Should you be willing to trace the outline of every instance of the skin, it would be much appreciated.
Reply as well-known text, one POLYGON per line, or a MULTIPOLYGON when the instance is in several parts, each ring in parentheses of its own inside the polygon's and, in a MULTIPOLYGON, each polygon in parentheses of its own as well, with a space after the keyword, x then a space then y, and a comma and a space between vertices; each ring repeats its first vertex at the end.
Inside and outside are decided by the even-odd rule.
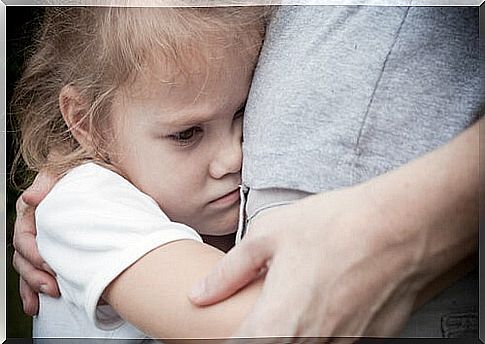
POLYGON ((248 63, 233 54, 225 58, 219 68, 233 71, 227 78, 219 78, 220 73, 210 71, 211 75, 208 80, 202 75, 194 75, 188 80, 177 78, 168 85, 159 81, 168 79, 173 72, 159 65, 154 66, 138 77, 135 83, 118 94, 114 101, 112 110, 114 138, 110 160, 130 182, 155 200, 171 220, 189 225, 202 234, 221 235, 233 233, 237 225, 239 206, 239 189, 242 158, 241 144, 242 136, 242 117, 252 73, 236 66, 248 63), (228 201, 220 198, 231 193, 232 198, 228 201))
MULTIPOLYGON (((161 63, 155 63, 138 75, 136 81, 118 92, 114 99, 110 113, 111 123, 110 131, 111 139, 109 159, 116 171, 157 202, 171 220, 188 224, 208 238, 223 237, 216 242, 222 246, 236 229, 239 209, 239 189, 241 165, 242 115, 249 88, 256 55, 241 54, 234 49, 222 48, 211 52, 219 57, 208 64, 206 74, 195 68, 187 75, 175 73, 161 63)), ((254 303, 261 288, 261 282, 256 282, 228 300, 209 307, 196 307, 189 302, 187 293, 191 285, 201 278, 223 256, 223 252, 208 244, 187 240, 181 240, 166 244, 148 253, 129 267, 105 289, 102 301, 109 303, 125 319, 150 336, 156 338, 176 338, 229 337, 238 327, 254 303)), ((74 88, 65 86, 59 97, 62 115, 79 143, 89 149, 91 138, 80 121, 83 116, 83 102, 74 88)), ((27 261, 16 252, 14 263, 17 270, 23 271, 27 261)), ((31 208, 21 200, 18 204, 19 222, 24 209, 32 217, 31 208)), ((27 230, 18 232, 15 240, 27 235, 34 239, 35 235, 27 230)), ((25 297, 27 290, 25 280, 21 280, 21 295, 25 297)), ((24 305, 27 312, 32 309, 24 305)))
MULTIPOLYGON (((478 197, 479 179, 478 122, 448 144, 396 170, 356 186, 307 198, 290 205, 269 211, 257 218, 249 235, 220 261, 208 276, 191 291, 190 298, 196 305, 208 305, 223 299, 256 277, 261 269, 268 269, 262 294, 253 310, 238 331, 237 336, 265 336, 271 328, 271 335, 300 336, 395 336, 412 311, 475 266, 478 241, 478 197), (281 316, 281 299, 285 299, 285 308, 292 310, 293 317, 281 316), (288 287, 288 278, 297 274, 298 278, 288 287)), ((343 338, 338 341, 355 341, 343 338)))
MULTIPOLYGON (((157 250, 146 256, 146 266, 137 264, 110 286, 105 297, 120 313, 126 317, 154 304, 148 320, 156 318, 156 310, 167 306, 171 299, 157 303, 158 293, 128 305, 126 290, 132 290, 136 298, 137 277, 150 269, 152 261, 163 260, 165 251, 182 262, 190 261, 194 254, 205 258, 203 264, 192 271, 189 266, 177 265, 173 272, 190 271, 190 277, 176 290, 170 291, 180 303, 173 304, 191 314, 208 308, 196 308, 182 298, 193 283, 215 264, 210 276, 189 295, 195 305, 209 305, 225 299, 259 276, 261 270, 268 270, 263 290, 254 308, 242 308, 249 314, 236 334, 243 336, 283 335, 288 336, 383 336, 396 334, 412 311, 473 266, 473 255, 477 252, 478 220, 478 123, 446 145, 396 170, 356 186, 306 198, 291 205, 272 210, 255 220, 252 229, 244 240, 220 261, 221 253, 203 246, 191 247, 184 241, 165 246, 168 251, 157 250), (282 298, 286 309, 291 309, 291 316, 281 310, 282 298), (288 276, 299 276, 292 283, 288 285, 288 276)), ((19 217, 14 244, 16 248, 15 265, 21 276, 21 291, 25 309, 34 313, 38 306, 35 293, 43 284, 47 293, 56 295, 55 279, 50 278, 36 249, 32 210, 50 187, 42 186, 40 190, 31 189, 18 200, 19 217)), ((234 330, 242 318, 238 317, 234 323, 224 325, 222 336, 234 330)), ((141 324, 147 333, 159 334, 148 324, 141 324)), ((244 299, 258 296, 249 290, 247 294, 236 294, 244 299)), ((167 288, 167 281, 152 281, 158 287, 167 288)), ((140 188, 144 183, 133 178, 140 188)))
POLYGON ((191 304, 186 294, 192 284, 205 275, 224 254, 211 246, 188 240, 181 240, 163 246, 149 253, 117 278, 105 291, 103 297, 122 317, 153 338, 228 338, 232 336, 251 309, 260 292, 262 281, 258 281, 225 301, 208 307, 197 307, 191 304), (163 275, 160 272, 160 266, 164 267, 163 275))
MULTIPOLYGON (((387 336, 395 334, 401 327, 411 312, 476 265, 478 226, 478 131, 483 119, 446 145, 396 170, 357 186, 307 198, 290 205, 269 211, 254 221, 254 226, 243 241, 218 262, 208 277, 190 296, 195 305, 209 304, 225 298, 258 276, 261 268, 269 268, 261 295, 235 336, 255 336, 268 335, 267 329, 272 328, 272 335, 308 336, 360 336, 387 336), (292 309, 291 317, 280 309, 281 299, 285 299, 285 309, 292 309), (288 277, 297 275, 299 279, 293 279, 289 289, 288 277), (300 229, 295 239, 295 225, 300 229), (438 235, 441 240, 429 240, 438 235)), ((38 305, 34 291, 38 290, 39 282, 46 283, 49 293, 55 290, 54 279, 46 276, 42 270, 28 265, 36 253, 32 226, 27 227, 28 215, 17 233, 27 233, 22 240, 16 240, 17 257, 28 256, 30 261, 20 269, 32 274, 23 274, 32 288, 24 299, 35 310, 38 305)), ((18 203, 35 202, 42 197, 52 179, 44 180, 42 176, 18 203)), ((356 338, 337 338, 335 342, 352 342, 356 338)), ((35 264, 40 267, 43 260, 38 256, 35 264)))

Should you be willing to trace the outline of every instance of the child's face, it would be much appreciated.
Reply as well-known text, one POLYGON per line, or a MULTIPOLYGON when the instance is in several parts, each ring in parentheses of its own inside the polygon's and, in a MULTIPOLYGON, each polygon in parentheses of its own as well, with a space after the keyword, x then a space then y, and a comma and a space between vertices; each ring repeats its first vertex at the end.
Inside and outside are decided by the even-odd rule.
POLYGON ((238 185, 241 180, 242 153, 241 149, 242 131, 242 116, 251 80, 251 69, 239 67, 245 63, 236 55, 216 63, 209 75, 202 71, 196 71, 186 80, 180 75, 169 80, 169 74, 161 65, 145 73, 129 89, 117 96, 113 105, 114 130, 115 134, 112 161, 134 185, 154 199, 172 220, 190 225, 202 234, 222 235, 234 232, 237 226, 239 199, 238 185))

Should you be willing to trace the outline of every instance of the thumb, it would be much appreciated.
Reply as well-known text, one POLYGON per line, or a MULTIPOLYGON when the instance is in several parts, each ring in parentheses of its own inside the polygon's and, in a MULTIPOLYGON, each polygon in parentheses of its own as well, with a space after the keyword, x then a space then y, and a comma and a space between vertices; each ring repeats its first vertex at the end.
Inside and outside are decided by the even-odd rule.
POLYGON ((57 178, 53 175, 45 171, 40 171, 37 175, 33 182, 31 186, 24 191, 21 197, 24 202, 29 205, 35 208, 45 197, 50 191, 53 187, 57 181, 57 178))
POLYGON ((230 251, 222 259, 205 278, 193 287, 188 296, 191 302, 199 306, 203 306, 213 304, 223 300, 230 296, 249 283, 257 278, 266 271, 266 267, 273 253, 271 247, 256 236, 244 240, 230 251))

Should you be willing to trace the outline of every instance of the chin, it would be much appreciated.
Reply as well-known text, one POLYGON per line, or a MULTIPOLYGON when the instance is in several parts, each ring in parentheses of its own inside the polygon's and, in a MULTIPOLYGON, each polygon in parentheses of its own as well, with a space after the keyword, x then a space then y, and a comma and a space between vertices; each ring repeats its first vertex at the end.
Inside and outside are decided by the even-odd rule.
POLYGON ((198 232, 203 235, 218 236, 222 236, 232 234, 237 231, 238 223, 238 209, 235 210, 237 211, 229 213, 227 216, 221 218, 220 216, 217 220, 211 219, 211 221, 207 221, 203 225, 198 227, 198 232))
POLYGON ((223 236, 235 233, 237 230, 237 222, 236 220, 236 224, 229 227, 217 228, 211 227, 203 228, 198 229, 198 233, 202 235, 217 236, 223 236))

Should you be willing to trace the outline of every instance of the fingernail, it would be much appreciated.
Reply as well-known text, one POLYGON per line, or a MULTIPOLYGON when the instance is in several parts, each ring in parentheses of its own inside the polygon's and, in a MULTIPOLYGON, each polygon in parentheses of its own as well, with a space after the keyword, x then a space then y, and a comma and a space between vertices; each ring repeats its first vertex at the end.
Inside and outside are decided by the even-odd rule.
POLYGON ((205 292, 205 283, 203 282, 201 282, 196 285, 196 286, 192 288, 189 294, 189 298, 193 300, 194 301, 199 301, 202 297, 205 292))
POLYGON ((39 289, 40 293, 47 294, 48 290, 48 286, 45 284, 41 284, 39 289))
POLYGON ((47 263, 43 263, 42 266, 43 269, 50 274, 55 277, 56 277, 56 274, 50 267, 47 263))

